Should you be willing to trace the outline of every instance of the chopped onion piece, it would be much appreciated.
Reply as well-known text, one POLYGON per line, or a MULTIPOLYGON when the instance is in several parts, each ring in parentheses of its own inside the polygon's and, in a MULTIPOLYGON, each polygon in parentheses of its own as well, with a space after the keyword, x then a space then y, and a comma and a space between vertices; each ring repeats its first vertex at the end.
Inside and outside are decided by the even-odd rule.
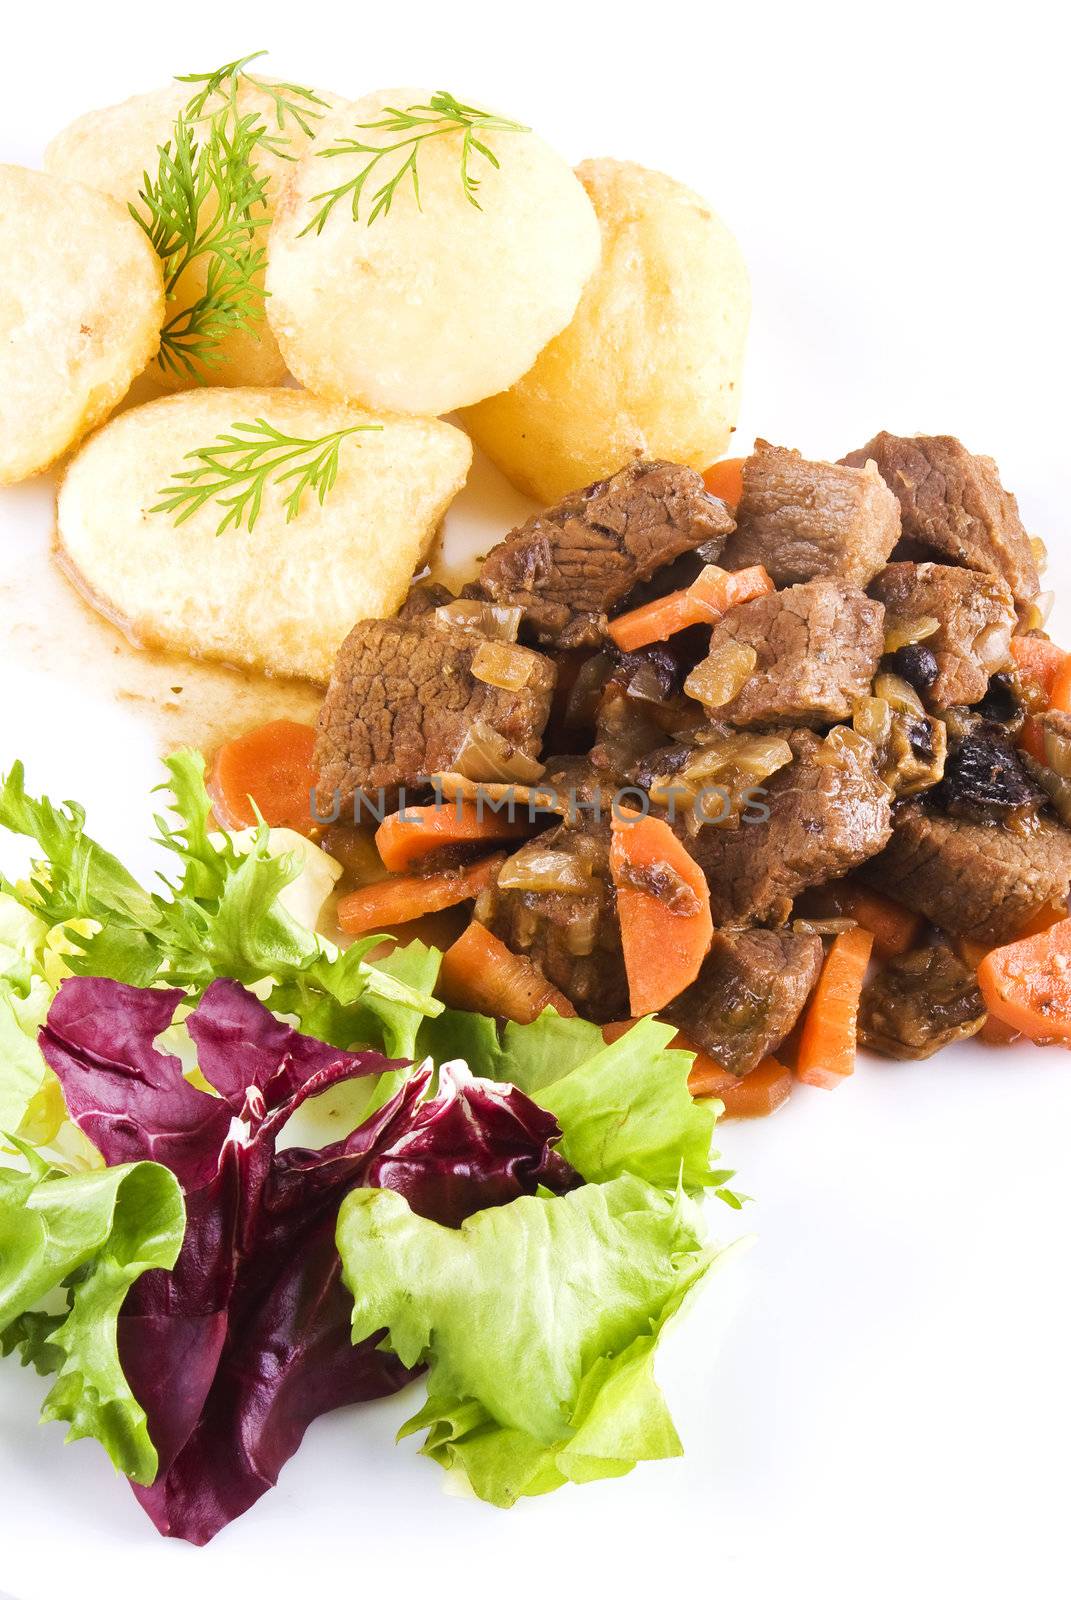
POLYGON ((790 927, 792 932, 801 934, 816 933, 823 937, 829 937, 852 931, 858 924, 854 919, 846 917, 813 918, 797 917, 792 920, 790 927))
POLYGON ((1048 565, 1048 550, 1044 540, 1039 537, 1031 537, 1030 543, 1036 566, 1039 574, 1044 573, 1048 565))
POLYGON ((545 772, 544 765, 514 748, 502 735, 484 721, 477 719, 466 731, 460 748, 451 769, 465 778, 523 784, 534 784, 545 772))
POLYGON ((893 709, 887 700, 876 696, 869 696, 857 702, 854 708, 852 721, 855 731, 868 740, 879 753, 884 752, 892 729, 893 709))
POLYGON ((895 710, 922 718, 926 715, 924 706, 917 692, 906 680, 893 673, 883 672, 876 676, 873 687, 875 696, 887 702, 895 710))
POLYGON ((904 618, 890 612, 886 614, 884 634, 884 653, 891 654, 903 647, 921 642, 937 633, 941 625, 937 617, 927 616, 915 618, 904 618))
POLYGON ((1060 777, 1071 780, 1071 737, 1061 732, 1046 722, 1042 722, 1046 765, 1060 777))
POLYGON ((1026 609, 1021 626, 1022 631, 1030 632, 1045 629, 1055 604, 1056 595, 1054 590, 1040 592, 1026 609))
POLYGON ((537 844, 523 848, 505 862, 499 873, 498 888, 533 892, 590 893, 592 889, 590 865, 572 852, 542 847, 537 844))
POLYGON ((713 649, 708 657, 693 670, 685 681, 685 693, 710 709, 719 709, 734 700, 756 668, 758 656, 754 649, 731 640, 713 649))
POLYGON ((538 659, 535 653, 517 645, 497 641, 485 640, 478 645, 470 670, 475 678, 491 686, 508 691, 515 692, 525 687, 530 680, 538 659))
POLYGON ((487 638, 509 643, 516 641, 523 612, 520 606, 504 606, 476 600, 456 600, 436 608, 433 614, 435 624, 482 635, 487 638))

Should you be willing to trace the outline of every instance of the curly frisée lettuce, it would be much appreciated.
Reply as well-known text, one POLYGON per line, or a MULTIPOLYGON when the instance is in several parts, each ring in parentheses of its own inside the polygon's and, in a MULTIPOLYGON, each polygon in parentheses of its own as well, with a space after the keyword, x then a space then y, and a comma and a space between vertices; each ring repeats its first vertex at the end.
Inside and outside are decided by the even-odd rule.
POLYGON ((34 841, 43 853, 25 886, 0 879, 0 888, 49 928, 63 927, 73 948, 66 958, 71 972, 143 986, 165 981, 197 996, 222 975, 250 986, 270 982, 274 1011, 295 1016, 304 1032, 342 1048, 356 1041, 376 1043, 366 1030, 376 1016, 373 1000, 401 1005, 424 1017, 442 1010, 440 1003, 364 958, 375 940, 362 941, 341 952, 293 917, 281 895, 302 871, 300 859, 273 854, 267 824, 237 837, 208 830, 211 803, 205 790, 203 756, 187 749, 167 758, 171 804, 178 826, 158 815, 159 842, 176 860, 180 871, 174 880, 163 879, 163 892, 146 891, 117 859, 86 834, 84 809, 70 801, 60 806, 25 793, 23 766, 16 762, 0 788, 0 826, 34 841))
POLYGON ((150 1484, 157 1474, 158 1456, 149 1434, 145 1412, 134 1396, 121 1367, 117 1344, 117 1321, 130 1287, 148 1270, 172 1268, 181 1249, 185 1227, 184 1203, 178 1182, 165 1168, 144 1162, 70 1175, 54 1170, 27 1145, 18 1142, 25 1166, 0 1168, 0 1354, 14 1353, 56 1379, 42 1407, 42 1419, 68 1422, 68 1439, 97 1438, 118 1469, 137 1483, 150 1484), (58 1290, 66 1290, 66 1308, 54 1313, 38 1309, 40 1302, 58 1290))
POLYGON ((683 1193, 668 1194, 630 1175, 555 1197, 535 1196, 476 1214, 455 1231, 417 1215, 396 1192, 354 1189, 340 1207, 337 1238, 345 1282, 354 1298, 353 1339, 360 1343, 385 1327, 390 1348, 407 1367, 428 1364, 427 1403, 404 1426, 400 1436, 425 1431, 422 1451, 450 1470, 462 1470, 478 1497, 502 1507, 572 1482, 624 1475, 639 1462, 680 1455, 681 1444, 652 1371, 659 1334, 717 1257, 705 1244, 699 1210, 683 1193))

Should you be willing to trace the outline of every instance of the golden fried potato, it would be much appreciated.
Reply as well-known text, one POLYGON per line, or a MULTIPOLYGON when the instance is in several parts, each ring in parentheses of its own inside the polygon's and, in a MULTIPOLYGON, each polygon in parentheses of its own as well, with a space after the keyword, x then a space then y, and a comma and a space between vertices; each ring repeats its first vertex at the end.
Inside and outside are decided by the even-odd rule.
POLYGON ((0 165, 0 484, 17 482, 47 467, 112 410, 156 352, 165 307, 159 260, 138 227, 116 202, 91 190, 19 167, 0 165))
POLYGON ((544 504, 615 471, 634 455, 668 459, 703 469, 725 452, 738 411, 741 373, 750 307, 749 285, 743 258, 733 236, 704 200, 669 177, 630 163, 598 159, 583 163, 576 171, 594 205, 602 232, 602 260, 585 290, 575 318, 514 386, 467 411, 463 419, 476 441, 518 488, 544 504))
POLYGON ((352 182, 372 158, 365 154, 325 154, 334 143, 350 138, 379 146, 404 141, 406 133, 370 128, 391 107, 409 108, 429 102, 428 91, 410 88, 379 92, 336 112, 323 126, 315 148, 304 156, 278 204, 269 242, 269 318, 288 365, 300 382, 319 393, 409 414, 438 415, 508 387, 529 367, 545 344, 568 323, 599 256, 598 226, 590 202, 568 165, 530 131, 480 129, 478 135, 500 164, 497 168, 476 152, 469 153, 470 174, 478 180, 478 208, 465 197, 461 176, 463 134, 455 127, 422 141, 418 151, 419 207, 408 175, 398 187, 389 210, 370 221, 377 189, 401 169, 409 150, 397 151, 376 165, 361 194, 358 221, 353 219, 352 194, 341 197, 317 232, 322 193, 352 182))
MULTIPOLYGON (((194 92, 190 84, 177 83, 80 117, 54 138, 44 154, 47 171, 85 183, 147 213, 139 198, 146 172, 155 176, 159 163, 158 149, 172 138, 175 120, 194 92)), ((288 374, 266 318, 262 315, 250 329, 231 332, 219 341, 217 362, 196 363, 200 383, 233 386, 270 386, 282 383, 288 374)), ((240 116, 258 113, 274 140, 283 140, 279 150, 258 146, 255 169, 266 176, 269 212, 294 162, 310 141, 289 116, 282 131, 277 127, 274 103, 265 92, 241 80, 236 98, 240 116)), ((204 291, 209 258, 202 256, 181 276, 167 310, 168 321, 180 316, 204 291)), ((152 374, 164 388, 187 388, 196 380, 187 372, 155 363, 152 374)), ((204 124, 226 104, 218 93, 207 101, 204 124)), ((201 214, 202 226, 215 213, 212 201, 206 201, 201 214)), ((267 227, 257 235, 257 246, 267 246, 267 227)), ((263 270, 254 279, 258 291, 263 292, 263 270)))
POLYGON ((380 417, 292 390, 206 389, 163 398, 124 413, 96 434, 73 460, 61 488, 58 506, 58 556, 65 570, 96 605, 139 641, 283 675, 327 681, 337 647, 357 619, 391 615, 399 606, 447 507, 464 482, 471 460, 471 443, 460 430, 440 421, 380 417), (155 511, 179 472, 197 468, 188 455, 260 418, 295 440, 317 440, 359 424, 380 424, 382 430, 356 432, 340 443, 337 480, 320 505, 315 489, 306 488, 296 516, 288 523, 285 496, 295 483, 279 486, 272 472, 255 525, 216 532, 227 508, 214 497, 178 526, 175 512, 155 511))

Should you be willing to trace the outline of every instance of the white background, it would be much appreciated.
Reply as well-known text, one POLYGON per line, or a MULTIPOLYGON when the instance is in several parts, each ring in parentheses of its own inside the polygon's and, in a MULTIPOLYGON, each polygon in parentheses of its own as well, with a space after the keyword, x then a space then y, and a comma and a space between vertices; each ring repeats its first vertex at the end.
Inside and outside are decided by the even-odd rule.
MULTIPOLYGON (((442 1495, 438 1469, 390 1440, 412 1399, 334 1416, 315 1426, 279 1488, 205 1552, 160 1541, 93 1444, 63 1448, 58 1427, 36 1428, 41 1383, 15 1367, 0 1376, 0 1587, 24 1599, 306 1592, 645 1596, 671 1590, 749 1597, 1013 1592, 1033 1598, 1066 1593, 1070 1314, 1067 1239, 1071 1064, 1064 1053, 965 1047, 922 1065, 866 1063, 835 1095, 803 1090, 772 1123, 724 1127, 723 1147, 755 1202, 745 1220, 759 1238, 677 1333, 661 1369, 687 1448, 686 1459, 503 1512, 442 1495)), ((649 5, 333 4, 259 4, 20 6, 6 12, 0 61, 0 160, 36 163, 49 136, 79 112, 266 44, 278 73, 350 94, 397 83, 443 86, 530 122, 571 159, 611 153, 665 169, 703 191, 737 231, 752 270, 755 310, 740 441, 761 435, 833 458, 884 428, 952 432, 997 457, 1031 530, 1049 540, 1055 585, 1068 581, 1067 55, 1050 6, 649 5)), ((148 825, 152 740, 110 697, 16 657, 4 665, 0 766, 24 754, 34 785, 86 798, 96 830, 134 859, 148 825)), ((21 558, 50 532, 48 484, 0 497, 0 576, 18 582, 21 558)), ((1071 606, 1059 605, 1055 629, 1071 635, 1071 606)), ((711 1220, 728 1237, 739 1227, 728 1212, 711 1220)))

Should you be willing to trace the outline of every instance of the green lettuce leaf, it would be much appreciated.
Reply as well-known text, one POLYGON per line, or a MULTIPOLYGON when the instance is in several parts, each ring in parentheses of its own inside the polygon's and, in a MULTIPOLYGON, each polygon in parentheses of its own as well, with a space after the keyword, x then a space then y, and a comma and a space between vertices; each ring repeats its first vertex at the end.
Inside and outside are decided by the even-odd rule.
POLYGON ((616 1042, 606 1045, 599 1027, 577 1018, 563 1018, 549 1009, 532 1024, 507 1023, 500 1037, 494 1021, 474 1014, 448 1011, 422 1028, 420 1048, 438 1061, 463 1058, 477 1076, 511 1082, 556 1117, 564 1133, 560 1151, 589 1182, 602 1183, 629 1172, 659 1187, 674 1188, 680 1181, 690 1192, 712 1187, 725 1202, 737 1208, 741 1199, 726 1186, 733 1173, 712 1167, 712 1139, 717 1116, 717 1102, 693 1099, 687 1087, 694 1054, 670 1047, 676 1029, 652 1018, 642 1019, 616 1042))
POLYGON ((117 1348, 117 1317, 130 1286, 145 1270, 173 1267, 184 1239, 185 1213, 180 1185, 169 1171, 150 1162, 70 1175, 59 1173, 18 1140, 27 1168, 0 1168, 0 1351, 19 1353, 23 1361, 55 1377, 42 1409, 42 1419, 66 1421, 69 1440, 93 1436, 104 1446, 118 1470, 142 1484, 152 1483, 159 1465, 142 1410, 122 1374, 117 1348), (39 1309, 40 1302, 65 1287, 66 1311, 55 1313, 39 1309))
POLYGON ((659 1334, 717 1256, 704 1245, 700 1212, 682 1191, 669 1195, 630 1175, 555 1197, 525 1198, 479 1213, 455 1231, 415 1215, 400 1195, 384 1190, 353 1190, 341 1207, 337 1235, 347 1285, 354 1297, 353 1336, 355 1342, 385 1328, 392 1347, 405 1364, 428 1363, 427 1404, 402 1428, 402 1435, 427 1430, 422 1450, 450 1470, 462 1470, 479 1497, 502 1507, 571 1482, 622 1475, 639 1462, 679 1455, 682 1447, 652 1370, 659 1334))
POLYGON ((239 837, 209 831, 210 802, 205 788, 203 756, 185 749, 166 759, 171 804, 177 823, 158 815, 159 842, 177 862, 177 876, 160 893, 144 891, 117 860, 84 833, 84 810, 70 801, 61 806, 26 795, 22 765, 16 764, 0 787, 0 825, 34 840, 44 853, 26 886, 0 880, 0 888, 49 928, 63 927, 73 948, 67 959, 70 971, 145 986, 164 981, 199 995, 217 976, 228 976, 250 986, 269 985, 272 1010, 295 1018, 302 1031, 344 1048, 358 1042, 382 1048, 386 1032, 414 1033, 419 1021, 443 1009, 425 987, 414 987, 383 965, 365 959, 375 940, 361 942, 342 952, 293 917, 279 897, 302 869, 295 856, 273 854, 266 824, 239 837), (398 1016, 408 1008, 415 1020, 402 1026, 398 1016), (385 1014, 372 1001, 394 1008, 385 1014))

